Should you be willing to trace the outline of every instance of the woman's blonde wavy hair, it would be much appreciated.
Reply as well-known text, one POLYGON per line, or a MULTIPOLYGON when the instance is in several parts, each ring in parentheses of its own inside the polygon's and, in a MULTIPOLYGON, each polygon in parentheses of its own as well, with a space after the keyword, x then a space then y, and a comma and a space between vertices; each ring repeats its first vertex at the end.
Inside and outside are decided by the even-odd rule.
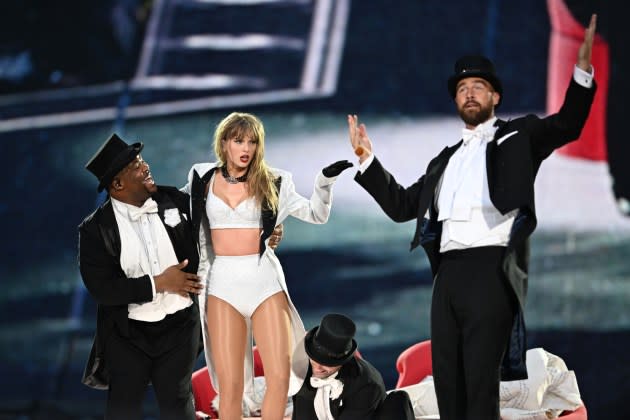
POLYGON ((276 213, 278 206, 278 192, 274 184, 275 179, 264 159, 265 137, 264 127, 259 118, 252 114, 236 112, 232 112, 216 126, 213 145, 215 154, 221 165, 225 165, 227 161, 227 154, 223 145, 223 141, 228 141, 232 139, 240 139, 247 135, 258 142, 255 152, 250 162, 247 174, 247 184, 250 195, 254 197, 258 204, 276 213))

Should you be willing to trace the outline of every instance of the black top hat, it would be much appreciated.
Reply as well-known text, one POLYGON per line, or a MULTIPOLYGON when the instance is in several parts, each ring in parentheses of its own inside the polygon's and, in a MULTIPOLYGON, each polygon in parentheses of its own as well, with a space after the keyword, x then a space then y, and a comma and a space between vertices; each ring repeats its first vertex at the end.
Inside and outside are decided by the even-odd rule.
POLYGON ((319 326, 312 329, 305 335, 305 349, 308 356, 313 360, 318 363, 329 367, 342 365, 352 358, 357 347, 357 343, 353 338, 356 331, 356 327, 353 321, 349 318, 340 314, 328 314, 323 317, 319 326))
POLYGON ((140 142, 129 145, 122 140, 117 134, 112 134, 105 142, 88 162, 85 167, 96 176, 99 181, 98 190, 99 192, 109 185, 116 174, 117 174, 137 156, 143 148, 143 144, 140 142))
POLYGON ((448 78, 448 88, 449 92, 454 99, 455 96, 457 84, 461 79, 468 77, 479 77, 487 81, 493 86, 494 90, 502 96, 502 85, 500 79, 496 76, 493 63, 486 57, 478 55, 468 55, 462 57, 457 60, 454 66, 454 74, 448 78))

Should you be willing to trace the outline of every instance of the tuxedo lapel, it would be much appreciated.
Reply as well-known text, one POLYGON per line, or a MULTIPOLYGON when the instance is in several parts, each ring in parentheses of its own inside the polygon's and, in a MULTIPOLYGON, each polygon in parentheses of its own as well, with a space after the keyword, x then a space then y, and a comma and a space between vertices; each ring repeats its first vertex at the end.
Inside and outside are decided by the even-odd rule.
POLYGON ((426 173, 423 187, 419 198, 416 230, 411 245, 411 251, 419 245, 422 225, 422 221, 426 212, 435 196, 436 188, 437 184, 443 173, 447 165, 450 158, 453 154, 460 146, 462 141, 453 146, 444 148, 440 154, 429 163, 426 173))
MULTIPOLYGON (((177 254, 177 250, 182 242, 183 236, 185 233, 183 216, 170 198, 166 194, 159 193, 152 195, 158 205, 158 214, 171 240, 173 246, 177 254), (166 223, 166 214, 167 210, 171 216, 174 210, 180 218, 180 222, 176 224, 172 223, 166 223)), ((181 260, 179 255, 177 255, 179 261, 181 260)))
POLYGON ((121 247, 120 235, 114 213, 111 198, 108 197, 107 201, 102 206, 98 223, 97 224, 99 230, 103 238, 105 247, 109 255, 117 259, 120 257, 121 247))
POLYGON ((217 167, 213 167, 201 177, 199 175, 195 169, 193 172, 191 190, 191 214, 192 232, 195 242, 198 243, 199 237, 199 231, 203 214, 205 210, 206 196, 205 188, 217 167))
POLYGON ((493 185, 491 185, 493 178, 493 169, 494 156, 497 145, 497 139, 500 139, 504 134, 506 130, 506 126, 507 122, 498 118, 494 125, 498 127, 496 131, 494 136, 494 140, 488 143, 486 147, 486 168, 488 184, 489 189, 492 191, 493 185))
MULTIPOLYGON (((262 207, 261 212, 261 218, 263 229, 260 239, 259 248, 259 255, 262 256, 266 249, 265 241, 272 233, 275 227, 276 222, 277 218, 277 210, 275 213, 271 210, 266 202, 262 207)), ((282 181, 282 177, 278 177, 274 182, 274 185, 279 196, 282 181)))
MULTIPOLYGON (((161 221, 165 228, 173 247, 178 263, 188 258, 188 265, 182 270, 191 273, 196 273, 199 264, 197 251, 192 236, 188 219, 188 215, 177 206, 173 197, 165 191, 168 187, 158 187, 158 192, 154 194, 152 198, 158 203, 158 214, 161 221)), ((197 295, 191 293, 190 296, 197 305, 198 299, 197 295)), ((175 188, 175 193, 180 193, 175 188)), ((188 203, 182 203, 185 207, 188 203)))
POLYGON ((438 182, 444 172, 450 158, 453 154, 461 145, 462 141, 453 146, 445 148, 428 166, 425 181, 419 202, 419 216, 424 216, 424 215, 435 195, 435 190, 438 182))

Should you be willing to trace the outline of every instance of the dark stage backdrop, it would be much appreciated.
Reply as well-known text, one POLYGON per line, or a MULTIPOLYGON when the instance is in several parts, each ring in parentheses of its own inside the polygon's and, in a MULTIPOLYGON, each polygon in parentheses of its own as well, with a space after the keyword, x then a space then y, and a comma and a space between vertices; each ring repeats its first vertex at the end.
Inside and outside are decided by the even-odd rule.
MULTIPOLYGON (((106 394, 79 384, 94 330, 96 306, 84 289, 77 268, 77 224, 101 202, 93 177, 83 168, 86 161, 114 129, 130 141, 144 141, 146 158, 159 184, 182 185, 191 163, 209 160, 212 128, 227 113, 236 109, 260 114, 268 131, 268 158, 272 165, 293 171, 299 193, 308 196, 316 170, 337 159, 354 159, 346 140, 345 114, 356 113, 367 123, 378 153, 395 174, 400 168, 401 182, 409 184, 423 172, 416 160, 424 161, 455 140, 458 127, 445 83, 457 55, 480 52, 493 58, 506 91, 499 114, 505 116, 545 111, 549 21, 545 1, 401 1, 351 1, 336 92, 326 98, 253 106, 231 106, 187 114, 0 132, 0 226, 5 238, 0 243, 0 285, 0 419, 89 419, 101 417, 106 394)), ((630 392, 630 344, 629 287, 630 221, 601 221, 595 203, 612 213, 608 189, 591 187, 594 178, 606 184, 605 162, 557 162, 550 165, 558 175, 543 178, 553 183, 561 177, 576 194, 564 197, 538 196, 545 204, 538 231, 533 235, 530 292, 526 320, 530 330, 528 348, 540 347, 563 358, 574 372, 591 419, 627 419, 630 415, 626 400, 630 392), (578 220, 574 226, 565 224, 553 208, 566 208, 567 220, 578 220)), ((286 223, 286 237, 278 251, 293 300, 309 329, 326 311, 345 312, 357 321, 360 352, 382 372, 388 389, 396 384, 395 357, 408 346, 429 337, 428 317, 432 282, 423 252, 407 252, 414 225, 391 223, 352 180, 352 169, 337 182, 332 218, 325 226, 313 226, 291 220, 286 223)), ((10 57, 35 42, 37 55, 46 53, 47 25, 29 27, 43 31, 28 33, 20 25, 39 23, 46 16, 37 2, 8 1, 1 5, 5 31, 0 33, 0 56, 10 57)), ((77 87, 132 75, 138 52, 127 61, 117 61, 105 70, 92 63, 81 72, 82 78, 64 78, 63 83, 77 87)), ((4 81, 0 88, 7 95, 53 87, 47 67, 38 67, 27 79, 4 81)), ((73 36, 50 39, 63 54, 56 57, 66 69, 77 69, 71 51, 73 36)), ((2 118, 29 115, 33 109, 47 107, 36 99, 0 109, 2 118)), ((84 18, 89 12, 77 2, 63 2, 68 14, 47 15, 62 22, 84 18)), ((151 391, 147 400, 147 418, 157 417, 151 391)), ((112 52, 105 48, 89 60, 101 60, 112 52)), ((87 26, 70 28, 94 35, 87 26)), ((136 28, 142 40, 143 22, 136 28)))

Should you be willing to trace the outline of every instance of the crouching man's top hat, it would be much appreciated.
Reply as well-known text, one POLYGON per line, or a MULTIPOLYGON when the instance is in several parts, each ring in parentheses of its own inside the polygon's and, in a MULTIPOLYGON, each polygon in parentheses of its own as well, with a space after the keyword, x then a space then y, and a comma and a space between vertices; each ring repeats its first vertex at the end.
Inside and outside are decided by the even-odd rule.
POLYGON ((323 317, 319 326, 315 327, 308 332, 305 337, 305 349, 308 356, 316 362, 322 365, 332 367, 341 365, 350 360, 357 348, 357 344, 353 337, 356 331, 356 327, 353 321, 349 318, 340 314, 328 314, 323 317))
POLYGON ((460 58, 455 62, 454 69, 454 74, 449 77, 448 82, 448 91, 453 99, 455 96, 457 84, 461 79, 469 77, 478 77, 483 79, 490 83, 493 86, 494 90, 502 96, 503 88, 500 80, 496 75, 493 63, 486 57, 479 55, 468 55, 460 58))
POLYGON ((96 176, 99 181, 98 188, 99 192, 108 186, 116 175, 132 161, 140 153, 144 145, 140 142, 129 145, 122 140, 117 134, 112 134, 88 162, 85 167, 96 176))

